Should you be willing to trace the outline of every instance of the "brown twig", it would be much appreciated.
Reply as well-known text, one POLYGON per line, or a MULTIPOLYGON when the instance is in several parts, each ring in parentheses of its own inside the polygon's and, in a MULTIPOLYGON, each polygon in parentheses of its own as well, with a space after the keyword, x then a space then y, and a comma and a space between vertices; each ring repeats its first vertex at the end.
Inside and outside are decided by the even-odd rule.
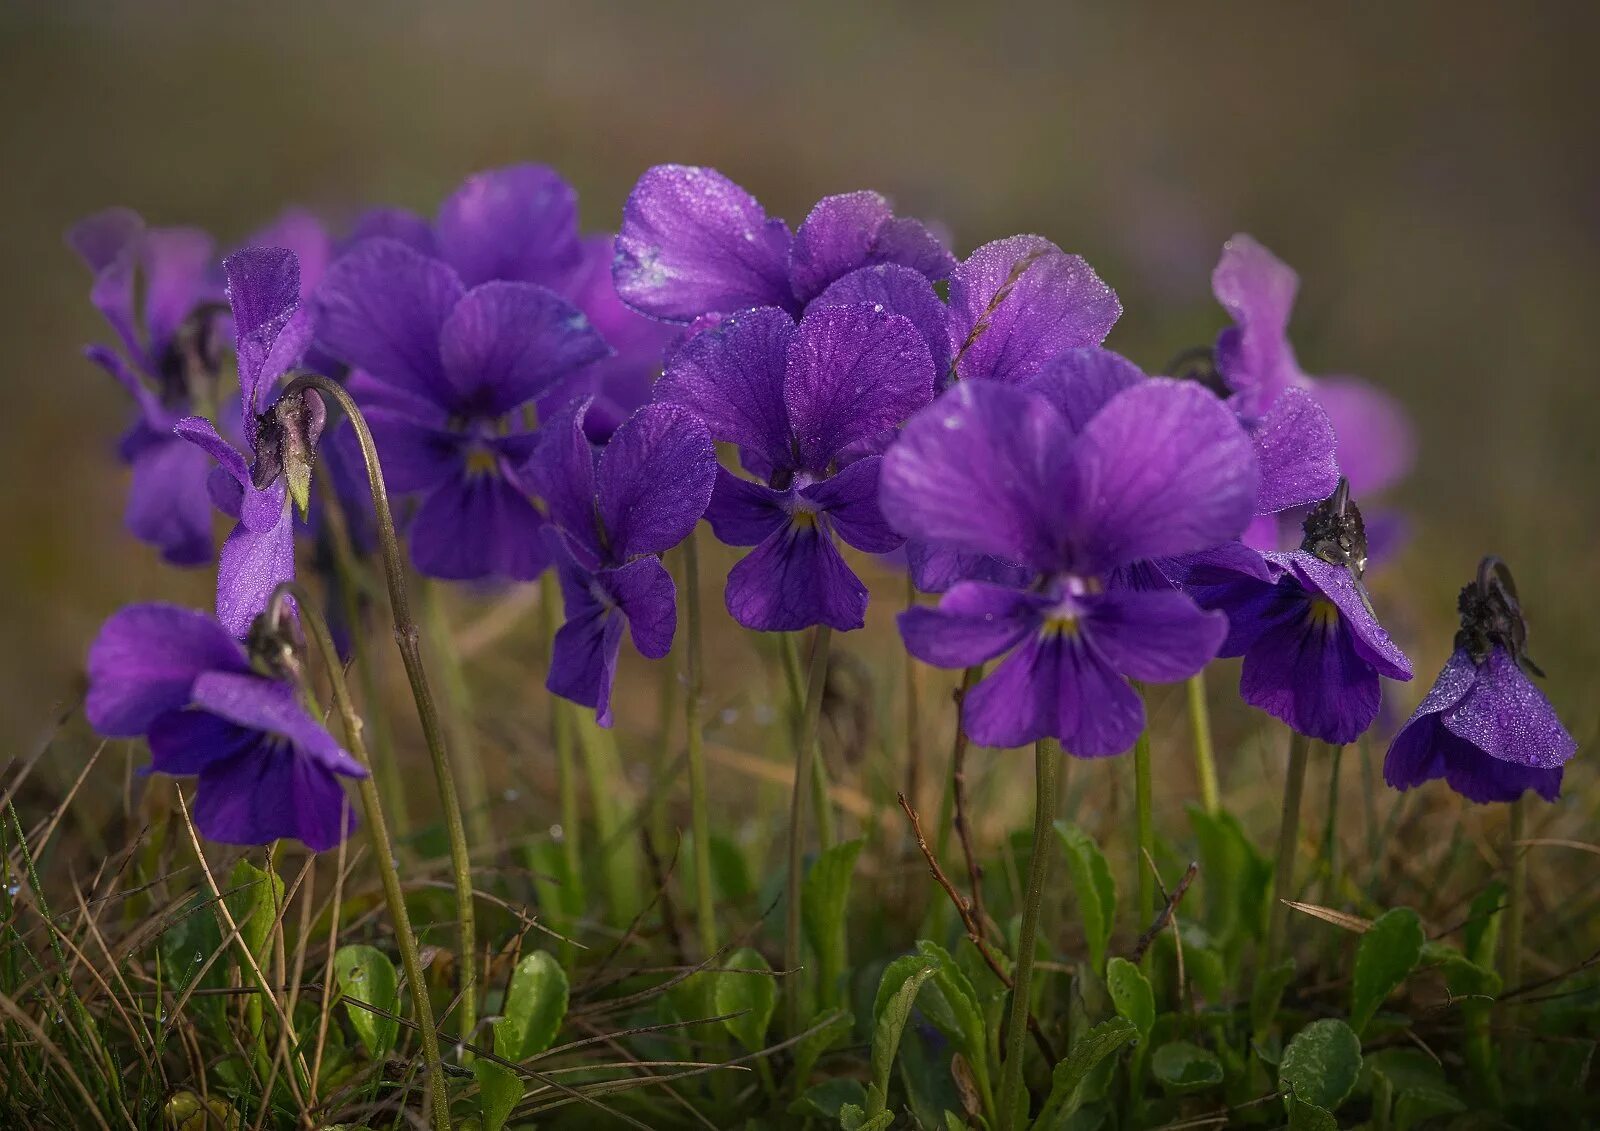
POLYGON ((1198 862, 1191 862, 1174 890, 1166 898, 1164 904, 1147 930, 1138 937, 1129 955, 1129 960, 1135 964, 1139 963, 1160 932, 1170 923, 1178 905, 1182 901, 1199 870, 1198 862))
MULTIPOLYGON (((966 755, 969 744, 965 731, 958 721, 957 730, 952 752, 953 824, 962 848, 972 894, 970 909, 979 933, 986 936, 990 921, 984 904, 982 882, 982 869, 972 844, 970 823, 967 817, 966 792, 966 755)), ((954 692, 959 721, 962 700, 970 685, 965 679, 961 688, 954 692)))
MULTIPOLYGON (((1001 964, 984 936, 976 918, 973 904, 960 894, 940 865, 925 837, 918 812, 903 793, 898 793, 897 800, 908 819, 918 847, 934 878, 950 899, 960 916, 969 939, 975 946, 990 969, 1008 990, 1014 989, 1014 981, 1001 964)), ((1058 1060, 1052 1046, 1031 1010, 1028 1015, 1028 1026, 1042 1054, 1052 1067, 1058 1060)))

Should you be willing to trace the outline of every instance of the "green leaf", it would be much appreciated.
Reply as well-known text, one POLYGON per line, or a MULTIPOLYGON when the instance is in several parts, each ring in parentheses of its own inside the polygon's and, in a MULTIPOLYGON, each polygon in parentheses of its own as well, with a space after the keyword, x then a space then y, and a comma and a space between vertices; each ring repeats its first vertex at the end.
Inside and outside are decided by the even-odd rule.
POLYGON ((861 1108, 865 1101, 865 1089, 858 1080, 842 1077, 831 1078, 809 1088, 788 1106, 788 1114, 801 1117, 820 1118, 838 1121, 845 1105, 861 1108))
POLYGON ((1289 1111, 1288 1128, 1292 1131, 1338 1131, 1338 1122, 1331 1113, 1305 1101, 1296 1096, 1291 1096, 1288 1101, 1289 1111))
MULTIPOLYGON (((375 1061, 384 1059, 394 1047, 398 1036, 398 1022, 351 1003, 362 1002, 395 1015, 399 1014, 398 978, 392 961, 381 951, 367 945, 345 945, 334 953, 334 967, 336 982, 343 998, 347 999, 346 1013, 357 1035, 375 1061)), ((426 992, 426 987, 412 987, 412 993, 426 992)))
POLYGON ((479 1101, 482 1131, 501 1131, 515 1106, 523 1097, 525 1090, 523 1078, 517 1073, 495 1062, 480 1058, 473 1060, 471 1067, 479 1086, 479 1101))
POLYGON ((1280 1084, 1292 1091, 1295 1097, 1327 1112, 1335 1111, 1353 1089, 1362 1065, 1360 1041, 1354 1030, 1342 1020, 1329 1018, 1312 1022, 1296 1034, 1285 1049, 1279 1068, 1280 1084))
POLYGON ((1050 1092, 1040 1116, 1033 1124, 1035 1131, 1058 1131, 1082 1104, 1082 1091, 1084 1083, 1099 1064, 1138 1037, 1138 1028, 1126 1018, 1116 1017, 1097 1025, 1082 1036, 1054 1068, 1050 1092))
POLYGON ((1209 813, 1197 805, 1190 805, 1188 814, 1196 835, 1200 869, 1198 883, 1205 906, 1205 921, 1208 929, 1217 939, 1229 942, 1240 936, 1258 933, 1261 925, 1263 904, 1271 874, 1271 866, 1255 847, 1235 816, 1225 812, 1209 813))
POLYGON ((1059 819, 1053 826, 1066 851, 1070 873, 1092 965, 1097 972, 1105 971, 1109 942, 1114 925, 1116 902, 1116 887, 1107 861, 1092 837, 1079 827, 1059 819))
POLYGON ((1163 1045, 1156 1049, 1151 1059, 1151 1071, 1159 1083, 1173 1093, 1186 1093, 1200 1091, 1214 1087, 1223 1081, 1224 1074, 1221 1062, 1208 1050, 1187 1041, 1175 1041, 1163 1045))
POLYGON ((1507 888, 1504 882, 1495 879, 1470 904, 1468 918, 1463 928, 1463 952, 1469 960, 1480 967, 1494 968, 1501 913, 1507 898, 1507 888))
POLYGON ((1361 1033, 1386 998, 1401 985, 1420 959, 1425 938, 1420 918, 1415 911, 1403 907, 1389 910, 1379 917, 1361 938, 1356 952, 1351 1013, 1351 1022, 1356 1032, 1361 1033))
POLYGON ((1275 1019, 1282 994, 1296 972, 1293 958, 1285 958, 1273 967, 1258 973, 1251 991, 1250 1012, 1252 1034, 1258 1042, 1266 1033, 1275 1019))
POLYGON ((954 1029, 946 1034, 965 1054, 977 1073, 987 1082, 986 1031, 983 1010, 977 993, 970 980, 951 955, 939 945, 928 940, 918 940, 917 947, 919 955, 938 964, 933 985, 922 997, 926 1013, 930 996, 938 996, 954 1024, 954 1029))
POLYGON ((1494 997, 1502 990, 1502 980, 1497 971, 1481 967, 1448 944, 1437 942, 1426 942, 1422 949, 1422 959, 1426 964, 1439 967, 1450 993, 1458 997, 1494 997))
MULTIPOLYGON (((230 872, 228 893, 224 899, 229 913, 240 930, 239 937, 264 972, 274 926, 284 898, 284 882, 275 872, 258 869, 242 857, 230 872)), ((244 972, 248 981, 254 979, 247 967, 244 972)))
POLYGON ((876 1019, 871 1044, 873 1083, 868 1093, 867 1115, 869 1122, 862 1127, 875 1126, 871 1121, 887 1113, 887 1096, 891 1071, 902 1033, 921 989, 936 973, 936 965, 926 964, 902 978, 900 986, 884 1001, 880 993, 880 1002, 875 1008, 876 1019))
POLYGON ((824 1002, 839 1004, 840 984, 847 962, 846 912, 853 870, 864 841, 857 839, 833 846, 819 855, 808 871, 802 885, 802 913, 805 935, 818 960, 818 970, 824 1002))
POLYGON ((520 1062, 545 1050, 552 1044, 565 1016, 568 1002, 568 979, 563 969, 552 955, 539 949, 521 959, 513 973, 503 1009, 503 1019, 494 1024, 495 1052, 504 1059, 520 1062))
MULTIPOLYGON (((745 854, 737 842, 731 838, 714 832, 709 835, 710 851, 710 865, 714 887, 720 899, 729 903, 738 903, 756 894, 745 854)), ((692 869, 686 873, 693 875, 692 869)))
POLYGON ((713 993, 713 1009, 716 1014, 737 1014, 722 1023, 747 1051, 756 1052, 765 1046, 765 1037, 776 1003, 776 988, 774 980, 770 975, 771 967, 760 953, 752 948, 746 947, 735 951, 727 958, 724 969, 716 972, 713 993), (734 973, 739 970, 758 971, 752 974, 734 973))
POLYGON ((830 1049, 848 1039, 853 1030, 853 1020, 849 1012, 844 1010, 826 1010, 810 1018, 804 1029, 809 1033, 795 1045, 794 1077, 801 1081, 807 1080, 820 1057, 830 1049))
POLYGON ((1142 1038, 1148 1037, 1155 1021, 1155 1007, 1153 991, 1149 981, 1137 966, 1123 958, 1115 957, 1108 963, 1106 976, 1109 991, 1117 1013, 1133 1023, 1142 1038))

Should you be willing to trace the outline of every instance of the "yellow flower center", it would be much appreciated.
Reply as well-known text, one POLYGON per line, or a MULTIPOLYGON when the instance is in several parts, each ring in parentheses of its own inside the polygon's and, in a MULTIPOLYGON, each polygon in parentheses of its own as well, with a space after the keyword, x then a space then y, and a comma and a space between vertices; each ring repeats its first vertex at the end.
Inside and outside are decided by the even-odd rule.
POLYGON ((466 452, 466 469, 469 476, 473 476, 497 472, 498 466, 497 456, 493 449, 485 446, 474 445, 466 452))
POLYGON ((1063 636, 1069 638, 1077 637, 1079 630, 1079 622, 1078 617, 1059 613, 1045 620, 1040 633, 1046 637, 1063 636))
POLYGON ((1337 606, 1331 601, 1325 598, 1318 597, 1311 600, 1308 612, 1308 620, 1314 626, 1325 629, 1330 629, 1336 626, 1340 616, 1337 606))

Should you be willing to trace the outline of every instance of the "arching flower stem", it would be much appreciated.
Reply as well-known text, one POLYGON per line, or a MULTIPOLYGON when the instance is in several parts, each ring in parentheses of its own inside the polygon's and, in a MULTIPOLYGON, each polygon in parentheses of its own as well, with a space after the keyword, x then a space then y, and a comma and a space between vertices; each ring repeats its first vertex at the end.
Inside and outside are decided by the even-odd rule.
MULTIPOLYGON (((814 771, 812 763, 831 648, 831 628, 825 624, 816 626, 803 711, 797 736, 787 846, 788 868, 786 899, 785 969, 792 972, 800 969, 802 958, 802 888, 804 876, 804 840, 805 794, 814 771)), ((791 1036, 801 1031, 801 979, 791 976, 785 979, 787 1031, 791 1036)))

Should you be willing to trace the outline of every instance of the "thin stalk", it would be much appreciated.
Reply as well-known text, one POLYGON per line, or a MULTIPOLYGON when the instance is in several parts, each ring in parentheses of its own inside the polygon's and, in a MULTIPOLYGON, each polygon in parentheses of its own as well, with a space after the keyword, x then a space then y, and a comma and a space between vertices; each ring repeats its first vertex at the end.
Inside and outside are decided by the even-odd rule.
MULTIPOLYGON (((450 1125, 449 1099, 433 1013, 416 940, 405 902, 377 785, 370 773, 358 783, 367 831, 378 864, 385 897, 411 994, 428 1077, 434 1131, 448 1131, 450 1125)), ((330 682, 334 704, 342 722, 347 749, 356 760, 370 769, 370 762, 362 737, 362 722, 352 703, 341 663, 325 623, 303 591, 296 595, 302 622, 309 629, 330 682)))
POLYGON ((787 1031, 792 1036, 801 1032, 801 1008, 800 979, 793 974, 801 967, 802 900, 805 797, 813 771, 811 766, 831 648, 831 627, 819 624, 815 632, 804 705, 795 750, 795 771, 792 788, 787 847, 788 865, 786 899, 785 968, 791 975, 784 979, 787 1031))
POLYGON ((716 928, 711 875, 709 809, 702 715, 704 671, 699 569, 696 532, 692 532, 682 547, 683 583, 686 612, 686 634, 684 652, 685 720, 690 796, 697 934, 702 960, 716 953, 716 928))
POLYGON ((1013 1114, 1022 1098, 1024 1084, 1023 1063, 1026 1048, 1032 972, 1043 893, 1048 873, 1051 843, 1051 825, 1055 811, 1056 790, 1055 779, 1062 754, 1058 741, 1042 738, 1035 745, 1036 772, 1035 793, 1035 812, 1030 864, 1018 938, 1018 950, 1006 1034, 1006 1047, 998 1100, 1000 1131, 1014 1131, 1013 1114))
MULTIPOLYGON (((551 740, 556 753, 561 842, 567 889, 563 903, 564 907, 574 908, 582 906, 583 869, 580 827, 581 818, 577 771, 574 756, 575 735, 574 722, 568 701, 552 695, 549 699, 551 714, 551 740)), ((547 571, 540 578, 541 595, 540 610, 549 650, 549 661, 553 663, 554 639, 560 623, 556 611, 560 596, 558 581, 553 571, 547 571)), ((563 945, 569 961, 576 955, 574 949, 563 945)))
POLYGON ((1187 702, 1197 774, 1203 806, 1207 813, 1215 814, 1220 808, 1220 797, 1208 703, 1203 670, 1187 680, 1187 702))
MULTIPOLYGON (((829 796, 829 783, 826 764, 818 748, 813 754, 811 761, 810 787, 812 792, 812 804, 816 815, 818 850, 825 850, 833 844, 835 837, 832 805, 829 796)), ((782 633, 780 641, 780 653, 790 700, 792 741, 798 741, 799 731, 803 723, 805 704, 798 645, 799 633, 782 633)), ((814 737, 820 742, 820 735, 814 737)))
POLYGON ((1142 930, 1154 920, 1156 903, 1155 878, 1152 868, 1155 849, 1153 818, 1153 788, 1149 731, 1147 724, 1137 738, 1134 750, 1136 809, 1137 852, 1135 863, 1137 871, 1137 922, 1142 930))
MULTIPOLYGON (((919 805, 923 768, 923 750, 921 738, 920 697, 917 662, 908 650, 902 649, 904 656, 906 750, 905 793, 914 805, 919 805)), ((917 590, 909 572, 906 578, 906 606, 908 610, 917 604, 917 590)))
POLYGON ((1273 902, 1269 912, 1268 931, 1264 946, 1263 968, 1269 968, 1277 962, 1283 946, 1289 908, 1286 903, 1294 895, 1293 878, 1299 831, 1299 819, 1308 759, 1310 739, 1300 733, 1291 731, 1275 872, 1273 902))
POLYGON ((361 449, 375 512, 396 643, 402 657, 433 768, 448 835, 458 922, 458 961, 461 972, 460 1033, 469 1034, 476 1028, 476 928, 470 857, 457 789, 437 706, 421 658, 419 630, 411 611, 405 575, 405 559, 399 543, 377 449, 360 409, 342 386, 321 374, 300 373, 285 387, 285 397, 310 388, 336 402, 349 419, 361 449))
POLYGON ((1322 845, 1323 864, 1326 876, 1326 903, 1330 906, 1335 906, 1340 898, 1340 873, 1338 831, 1340 779, 1343 745, 1329 745, 1329 780, 1326 805, 1327 814, 1322 845))
POLYGON ((954 821, 956 784, 953 777, 953 768, 962 763, 969 742, 961 721, 962 704, 966 696, 983 676, 983 664, 969 667, 963 670, 961 684, 953 696, 956 707, 956 725, 954 733, 950 763, 952 774, 946 777, 946 787, 942 799, 936 843, 936 855, 943 861, 947 852, 949 832, 954 821))
POLYGON ((445 722, 456 763, 461 772, 466 818, 471 839, 480 845, 493 844, 494 835, 491 818, 491 804, 486 776, 474 728, 475 710, 464 669, 445 608, 440 583, 424 581, 422 585, 423 616, 427 624, 432 656, 438 667, 446 707, 445 722))
POLYGON ((1506 991, 1516 990, 1522 983, 1522 950, 1527 880, 1527 861, 1525 848, 1518 843, 1524 839, 1525 803, 1521 796, 1510 804, 1507 850, 1510 868, 1503 973, 1503 984, 1506 991))

